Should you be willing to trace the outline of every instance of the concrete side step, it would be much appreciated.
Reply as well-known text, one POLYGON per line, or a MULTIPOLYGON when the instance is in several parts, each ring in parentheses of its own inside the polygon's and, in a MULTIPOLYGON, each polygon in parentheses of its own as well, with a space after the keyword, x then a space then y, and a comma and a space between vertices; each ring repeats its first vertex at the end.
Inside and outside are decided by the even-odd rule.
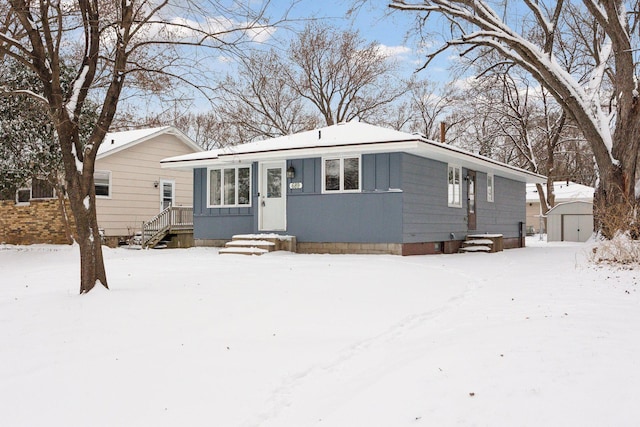
POLYGON ((488 239, 469 239, 465 241, 464 240, 463 244, 471 246, 472 245, 476 245, 491 246, 495 243, 492 240, 488 239))
POLYGON ((460 250, 461 253, 466 252, 484 252, 488 253, 491 252, 491 247, 487 246, 479 245, 475 246, 471 246, 461 247, 460 250))

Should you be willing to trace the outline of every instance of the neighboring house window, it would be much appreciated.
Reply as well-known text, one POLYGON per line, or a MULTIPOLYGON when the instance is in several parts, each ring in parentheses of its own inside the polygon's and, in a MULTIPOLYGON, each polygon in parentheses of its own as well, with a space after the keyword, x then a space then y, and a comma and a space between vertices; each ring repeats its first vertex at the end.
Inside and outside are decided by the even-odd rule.
POLYGON ((31 188, 21 188, 16 191, 16 203, 20 204, 24 204, 29 203, 29 202, 31 198, 31 188))
POLYGON ((493 202, 494 200, 494 178, 493 174, 488 174, 487 177, 487 201, 489 202, 493 202))
POLYGON ((236 167, 209 169, 209 201, 208 206, 213 207, 223 207, 246 206, 250 206, 250 185, 251 179, 250 167, 244 166, 240 167, 236 167))
POLYGON ((31 187, 19 188, 16 192, 15 201, 19 204, 28 204, 30 200, 39 199, 53 199, 55 194, 53 185, 47 181, 34 178, 31 181, 31 187))
POLYGON ((44 180, 37 179, 33 179, 31 186, 31 199, 49 199, 54 198, 54 187, 48 181, 44 180))
POLYGON ((343 158, 327 158, 323 159, 323 192, 353 192, 360 191, 360 157, 345 157, 343 158))
POLYGON ((94 180, 96 196, 99 197, 110 197, 111 195, 110 191, 111 187, 111 171, 94 171, 94 180))
POLYGON ((461 196, 461 167, 454 165, 448 165, 448 205, 451 207, 462 207, 461 196))

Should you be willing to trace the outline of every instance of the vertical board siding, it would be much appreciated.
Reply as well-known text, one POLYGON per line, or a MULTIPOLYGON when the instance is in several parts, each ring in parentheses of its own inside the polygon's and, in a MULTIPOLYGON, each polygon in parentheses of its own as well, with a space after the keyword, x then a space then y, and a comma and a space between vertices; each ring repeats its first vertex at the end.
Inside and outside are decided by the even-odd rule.
POLYGON ((254 218, 255 207, 258 202, 257 173, 257 167, 254 162, 251 169, 251 193, 252 205, 248 207, 216 208, 208 208, 207 180, 208 180, 207 168, 200 168, 194 169, 194 185, 193 189, 194 197, 194 239, 230 239, 235 234, 252 233, 258 220, 254 218))

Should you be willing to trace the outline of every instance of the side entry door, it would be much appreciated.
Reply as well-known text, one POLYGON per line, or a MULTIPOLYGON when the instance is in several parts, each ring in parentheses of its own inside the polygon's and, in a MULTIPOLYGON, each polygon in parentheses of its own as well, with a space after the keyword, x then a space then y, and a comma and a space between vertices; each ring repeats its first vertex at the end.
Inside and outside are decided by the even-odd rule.
POLYGON ((465 178, 467 185, 467 212, 468 230, 476 230, 476 208, 477 210, 476 201, 476 171, 467 170, 467 174, 465 178))
POLYGON ((162 211, 168 207, 175 205, 175 181, 171 180, 167 180, 161 179, 160 182, 160 211, 162 211))

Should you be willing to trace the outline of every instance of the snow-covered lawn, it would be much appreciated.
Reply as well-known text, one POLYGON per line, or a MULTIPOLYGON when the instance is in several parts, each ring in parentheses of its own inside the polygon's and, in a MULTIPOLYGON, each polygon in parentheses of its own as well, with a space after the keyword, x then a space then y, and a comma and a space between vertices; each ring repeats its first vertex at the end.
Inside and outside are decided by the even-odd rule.
POLYGON ((590 244, 549 244, 531 239, 527 248, 497 253, 402 257, 393 256, 307 255, 278 252, 259 257, 220 255, 212 248, 140 251, 104 248, 111 291, 96 288, 88 295, 78 296, 78 247, 54 246, 0 247, 0 424, 4 426, 393 426, 633 426, 640 420, 640 271, 593 267, 587 260, 590 244))

